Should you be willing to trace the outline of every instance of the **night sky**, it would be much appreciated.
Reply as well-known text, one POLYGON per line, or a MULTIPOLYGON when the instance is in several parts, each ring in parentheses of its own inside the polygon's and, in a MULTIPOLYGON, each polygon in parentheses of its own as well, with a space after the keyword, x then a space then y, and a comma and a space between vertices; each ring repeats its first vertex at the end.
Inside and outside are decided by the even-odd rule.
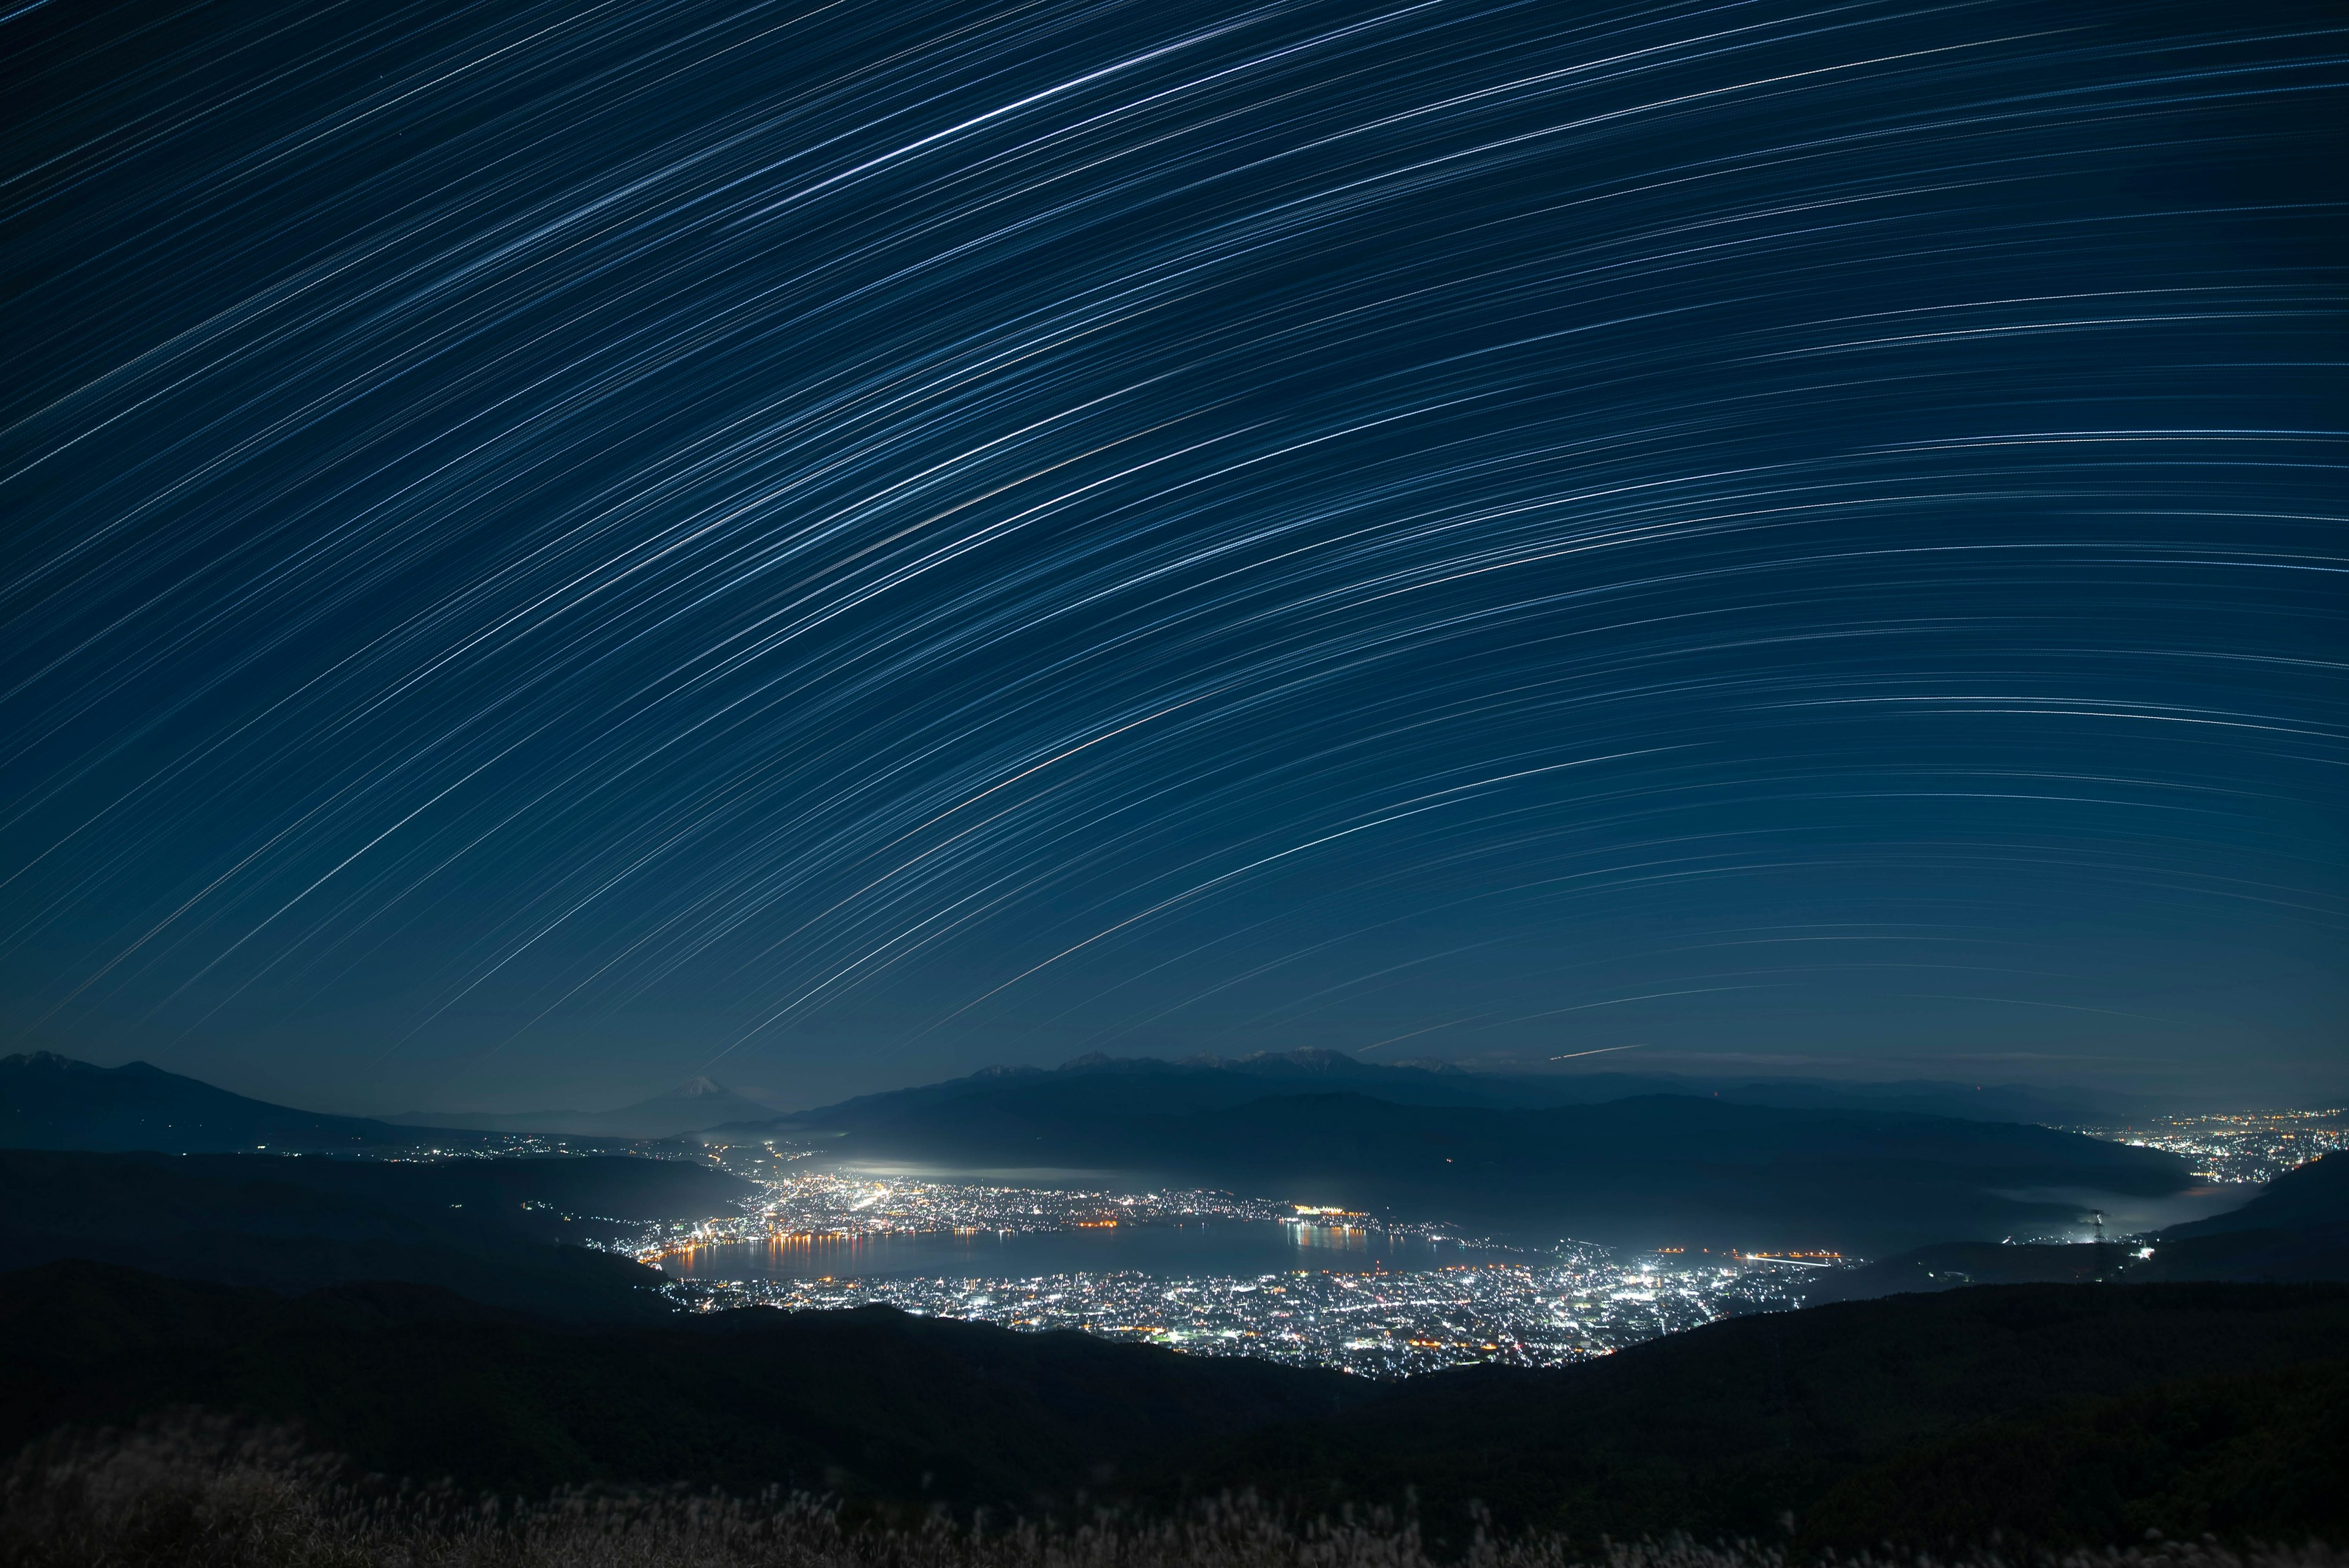
POLYGON ((1368 1060, 2074 1083, 2279 1100, 2349 1085, 2349 543, 2344 479, 2349 19, 2333 5, 965 3, 30 4, 1 20, 0 1045, 158 1064, 332 1109, 617 1104, 701 1071, 794 1105, 1015 1061, 1328 1046, 1368 1060))

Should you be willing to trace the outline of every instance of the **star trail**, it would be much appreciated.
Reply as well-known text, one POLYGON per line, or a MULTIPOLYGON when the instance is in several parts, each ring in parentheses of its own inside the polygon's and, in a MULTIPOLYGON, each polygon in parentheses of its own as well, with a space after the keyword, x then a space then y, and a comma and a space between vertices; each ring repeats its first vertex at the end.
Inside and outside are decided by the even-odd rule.
POLYGON ((617 1097, 707 1070, 799 1104, 998 1062, 1319 1046, 1388 1060, 2267 1086, 2349 1083, 2349 684, 2342 413, 2349 24, 2332 5, 2099 4, 47 4, 0 16, 8 87, 0 221, 0 1019, 17 1044, 112 1054, 354 1108, 617 1097))

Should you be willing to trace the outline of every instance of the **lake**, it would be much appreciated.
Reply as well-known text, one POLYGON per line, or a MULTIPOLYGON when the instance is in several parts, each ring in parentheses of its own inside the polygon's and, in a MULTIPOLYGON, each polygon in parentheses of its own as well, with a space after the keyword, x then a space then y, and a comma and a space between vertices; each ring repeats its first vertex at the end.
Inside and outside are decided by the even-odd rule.
POLYGON ((1229 1220, 1123 1225, 1023 1233, 926 1232, 790 1237, 704 1247, 664 1260, 660 1267, 674 1277, 719 1280, 906 1275, 1019 1279, 1055 1273, 1137 1272, 1165 1275, 1251 1275, 1302 1270, 1347 1272, 1421 1271, 1464 1263, 1535 1261, 1526 1254, 1371 1229, 1295 1225, 1278 1221, 1229 1220))

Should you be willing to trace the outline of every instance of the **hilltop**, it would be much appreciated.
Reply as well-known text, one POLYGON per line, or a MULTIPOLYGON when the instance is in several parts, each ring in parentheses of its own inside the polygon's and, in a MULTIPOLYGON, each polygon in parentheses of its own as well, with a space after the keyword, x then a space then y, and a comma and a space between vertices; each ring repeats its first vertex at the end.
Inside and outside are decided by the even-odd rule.
POLYGON ((45 1051, 0 1057, 0 1147, 181 1152, 216 1152, 261 1147, 346 1152, 416 1147, 429 1137, 425 1132, 373 1119, 304 1111, 257 1100, 136 1061, 109 1069, 45 1051))
POLYGON ((1927 1080, 1878 1083, 1609 1071, 1539 1074, 1470 1071, 1435 1058, 1372 1063, 1352 1054, 1311 1047, 1230 1057, 1203 1054, 1174 1061, 1088 1053, 1051 1068, 999 1065, 939 1083, 871 1094, 792 1116, 747 1117, 728 1131, 788 1124, 823 1125, 891 1118, 941 1106, 1054 1096, 1071 1080, 1087 1083, 1078 1095, 1115 1100, 1118 1084, 1138 1103, 1147 1100, 1164 1110, 1218 1108, 1269 1093, 1340 1092, 1409 1105, 1527 1109, 1593 1105, 1647 1096, 1675 1095, 1784 1108, 1860 1110, 2023 1123, 2084 1123, 2140 1106, 2139 1097, 2014 1085, 1972 1085, 1927 1080))

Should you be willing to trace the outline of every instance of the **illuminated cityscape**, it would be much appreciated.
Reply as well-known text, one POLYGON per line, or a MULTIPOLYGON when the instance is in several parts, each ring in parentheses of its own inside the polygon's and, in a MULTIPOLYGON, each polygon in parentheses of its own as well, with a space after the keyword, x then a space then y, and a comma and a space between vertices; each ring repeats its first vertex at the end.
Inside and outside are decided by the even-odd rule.
POLYGON ((885 1304, 911 1313, 961 1318, 1029 1330, 1071 1329, 1211 1355, 1234 1355, 1394 1376, 1479 1362, 1542 1366, 1566 1365, 1736 1313, 1794 1307, 1800 1269, 1728 1258, 1708 1267, 1666 1266, 1654 1256, 1619 1263, 1588 1248, 1582 1256, 1520 1264, 1489 1263, 1405 1272, 1297 1271, 1253 1277, 1164 1277, 1137 1272, 1059 1274, 1016 1280, 890 1276, 716 1282, 686 1280, 667 1287, 674 1300, 706 1310, 756 1304, 802 1310, 885 1304))
POLYGON ((1604 1248, 1568 1241, 1544 1251, 1510 1247, 1434 1224, 1392 1224, 1341 1210, 1196 1189, 1133 1193, 909 1179, 795 1168, 786 1163, 743 1213, 696 1224, 641 1228, 628 1251, 640 1261, 691 1274, 664 1287, 678 1303, 701 1311, 758 1305, 801 1311, 877 1305, 1030 1330, 1071 1329, 1205 1354, 1243 1355, 1390 1376, 1482 1361, 1525 1366, 1560 1366, 1733 1314, 1798 1305, 1803 1276, 1842 1261, 1667 1251, 1619 1260, 1604 1248), (877 1240, 941 1236, 1035 1237, 1081 1231, 1164 1234, 1202 1221, 1293 1236, 1296 1256, 1329 1265, 1251 1271, 1104 1268, 1006 1275, 949 1271, 817 1272, 823 1259, 877 1240), (766 1272, 750 1278, 723 1278, 725 1257, 764 1259, 766 1272), (1423 1260, 1467 1254, 1475 1261, 1384 1268, 1381 1259, 1406 1251, 1423 1260))
POLYGON ((2289 1109, 2175 1116, 2127 1124, 2076 1127, 2065 1129, 2102 1138, 2162 1149, 2189 1159, 2198 1179, 2230 1183, 2261 1183, 2335 1149, 2349 1147, 2349 1108, 2289 1109))
MULTIPOLYGON (((1111 1190, 947 1181, 805 1168, 768 1175, 720 1158, 722 1162, 760 1180, 765 1193, 740 1216, 712 1221, 690 1232, 698 1245, 759 1240, 768 1235, 909 1234, 978 1231, 1012 1234, 1204 1220, 1322 1224, 1359 1221, 1367 1217, 1339 1210, 1245 1198, 1204 1189, 1123 1194, 1111 1190)), ((1433 1240, 1466 1240, 1445 1225, 1380 1223, 1381 1231, 1433 1240)))
MULTIPOLYGON (((697 1312, 757 1305, 789 1310, 834 1310, 873 1305, 1035 1331, 1067 1329, 1210 1355, 1245 1355, 1391 1377, 1478 1362, 1541 1366, 1568 1364, 1732 1315, 1800 1307, 1811 1273, 1865 1262, 1825 1253, 1793 1256, 1661 1249, 1632 1256, 1571 1241, 1543 1250, 1507 1245, 1440 1223, 1406 1223, 1344 1210, 1205 1189, 1121 1190, 979 1182, 819 1168, 812 1150, 766 1141, 710 1149, 713 1161, 760 1184, 741 1212, 691 1224, 630 1227, 614 1248, 673 1274, 663 1293, 697 1312), (876 1266, 870 1249, 930 1238, 1028 1239, 1106 1232, 1140 1239, 1212 1226, 1292 1237, 1294 1267, 1113 1267, 1030 1271, 876 1266)), ((2179 1154, 2204 1180, 2258 1183, 2349 1142, 2349 1112, 2290 1109, 2190 1116, 2069 1130, 2179 1154)))

